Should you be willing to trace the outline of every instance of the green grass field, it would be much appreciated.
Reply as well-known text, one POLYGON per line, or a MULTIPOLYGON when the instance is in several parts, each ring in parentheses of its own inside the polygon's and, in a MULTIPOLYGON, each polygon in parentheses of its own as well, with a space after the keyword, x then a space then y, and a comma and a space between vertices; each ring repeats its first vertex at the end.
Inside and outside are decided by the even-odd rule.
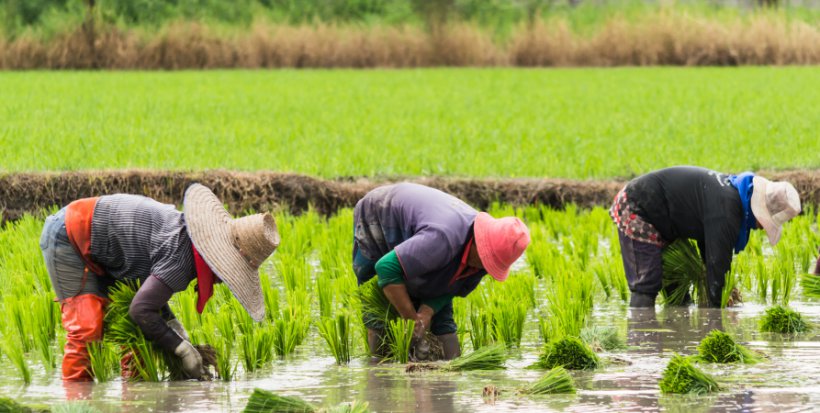
POLYGON ((427 175, 596 178, 626 176, 674 164, 697 164, 725 171, 771 168, 820 167, 820 70, 816 67, 687 69, 676 68, 527 70, 515 69, 439 69, 435 70, 142 72, 29 72, 0 74, 0 170, 11 171, 119 168, 277 170, 329 177, 356 175, 427 175))

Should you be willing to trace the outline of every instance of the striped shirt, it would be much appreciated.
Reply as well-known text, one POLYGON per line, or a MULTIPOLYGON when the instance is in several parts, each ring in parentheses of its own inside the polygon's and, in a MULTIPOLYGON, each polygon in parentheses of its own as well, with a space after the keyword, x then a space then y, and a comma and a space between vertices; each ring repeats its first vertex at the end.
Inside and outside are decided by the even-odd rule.
POLYGON ((132 280, 137 279, 143 282, 152 274, 175 292, 183 291, 196 276, 191 241, 189 237, 182 212, 178 211, 173 205, 163 204, 149 198, 136 195, 118 194, 100 197, 94 211, 91 227, 91 244, 90 249, 91 259, 105 270, 107 274, 119 280, 132 280))

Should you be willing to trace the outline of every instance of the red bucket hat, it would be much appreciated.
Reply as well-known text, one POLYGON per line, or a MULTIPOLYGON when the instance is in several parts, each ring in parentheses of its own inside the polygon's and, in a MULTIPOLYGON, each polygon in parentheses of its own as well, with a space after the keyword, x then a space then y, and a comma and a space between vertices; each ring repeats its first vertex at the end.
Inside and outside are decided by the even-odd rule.
POLYGON ((515 217, 507 217, 496 219, 484 212, 480 212, 474 221, 474 232, 477 251, 483 266, 492 277, 498 281, 503 281, 508 277, 511 265, 523 254, 530 242, 530 234, 528 229, 522 221, 515 217))

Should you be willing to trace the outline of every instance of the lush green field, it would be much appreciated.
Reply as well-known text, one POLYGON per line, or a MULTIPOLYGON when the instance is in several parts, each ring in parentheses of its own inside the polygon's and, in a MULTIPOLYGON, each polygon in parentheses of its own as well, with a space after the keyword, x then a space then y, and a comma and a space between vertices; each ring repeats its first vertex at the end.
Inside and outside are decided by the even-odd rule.
POLYGON ((343 71, 240 71, 160 73, 131 72, 33 72, 0 74, 0 169, 7 171, 118 168, 226 169, 290 171, 322 176, 375 175, 539 176, 581 178, 626 176, 673 164, 697 164, 727 171, 767 168, 820 167, 820 70, 816 67, 783 68, 703 69, 568 69, 564 70, 474 69, 343 71))

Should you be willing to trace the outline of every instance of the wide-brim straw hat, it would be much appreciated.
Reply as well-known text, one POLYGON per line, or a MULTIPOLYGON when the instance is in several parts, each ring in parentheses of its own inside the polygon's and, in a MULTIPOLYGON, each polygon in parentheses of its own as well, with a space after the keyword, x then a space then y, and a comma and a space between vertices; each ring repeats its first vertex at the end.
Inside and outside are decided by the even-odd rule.
POLYGON ((184 192, 183 211, 189 235, 196 249, 217 277, 225 283, 233 294, 254 320, 261 321, 265 316, 265 307, 258 269, 263 262, 273 253, 279 244, 280 239, 273 217, 268 213, 251 215, 235 219, 227 212, 218 198, 211 190, 200 184, 193 184, 184 192))
POLYGON ((506 217, 497 219, 484 212, 480 212, 474 220, 474 234, 477 252, 484 268, 496 281, 503 281, 508 277, 512 264, 523 254, 530 242, 530 234, 528 229, 522 221, 515 217, 506 217))
POLYGON ((754 216, 766 232, 770 245, 776 245, 781 237, 782 225, 799 214, 802 210, 798 192, 789 182, 773 182, 756 175, 753 179, 753 190, 750 204, 754 216))

